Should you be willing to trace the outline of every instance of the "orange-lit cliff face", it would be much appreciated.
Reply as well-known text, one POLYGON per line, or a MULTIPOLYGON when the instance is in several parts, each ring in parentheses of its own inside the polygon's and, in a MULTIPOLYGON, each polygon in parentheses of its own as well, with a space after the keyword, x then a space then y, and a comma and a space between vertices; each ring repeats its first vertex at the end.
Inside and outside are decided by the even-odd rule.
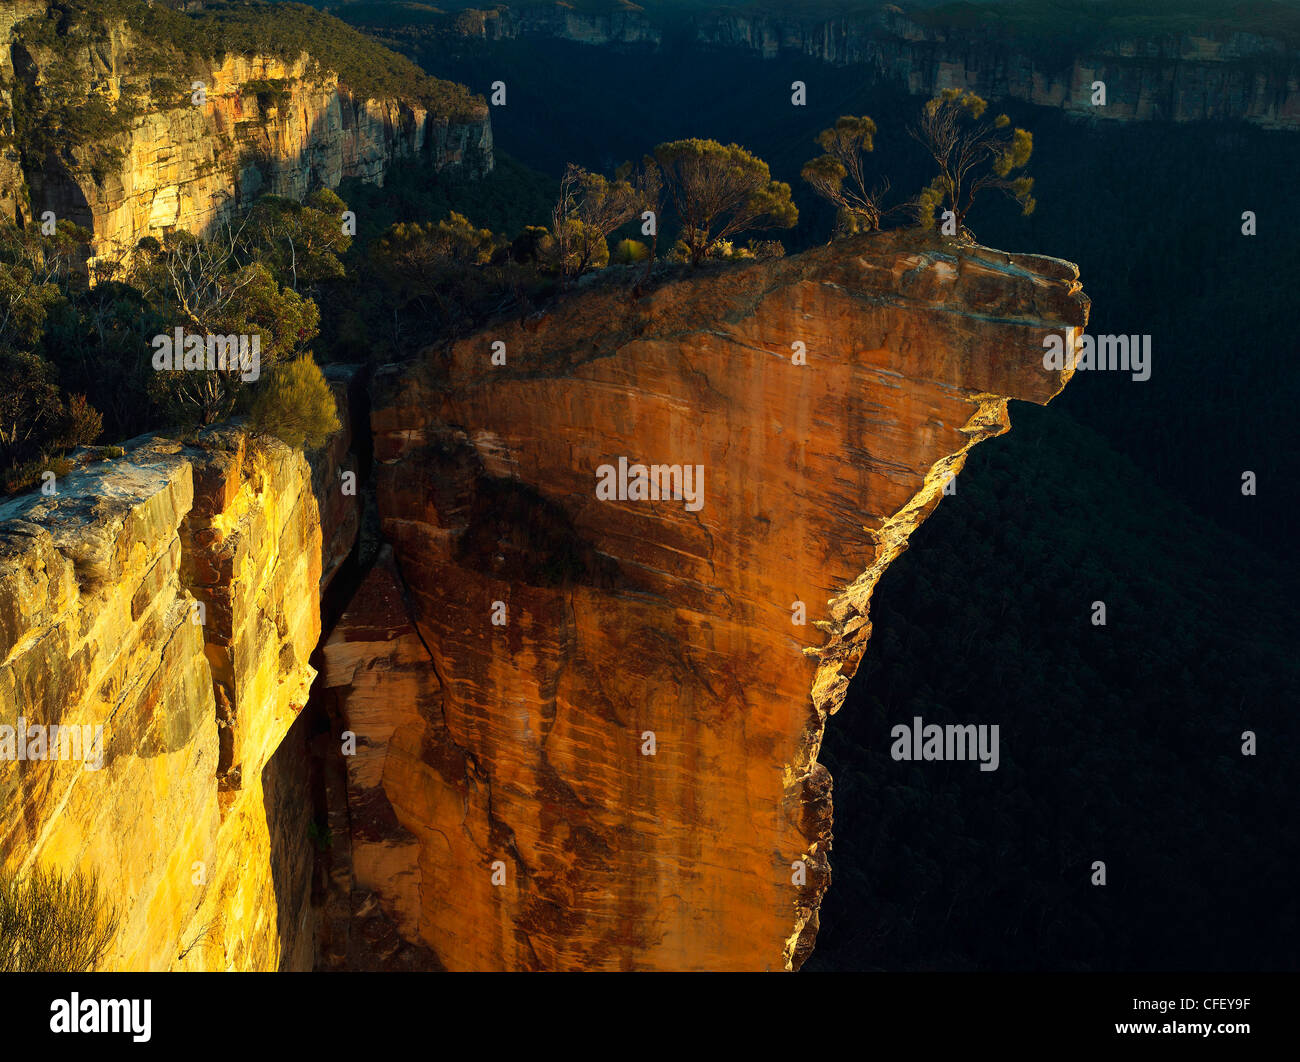
POLYGON ((372 418, 382 532, 393 549, 373 570, 325 647, 324 676, 359 744, 348 764, 357 886, 374 890, 392 920, 452 969, 785 969, 799 966, 814 945, 819 900, 829 881, 831 780, 816 760, 826 717, 838 709, 869 635, 868 604, 876 580, 940 497, 971 445, 1007 430, 1007 398, 1047 403, 1070 377, 1043 367, 1043 336, 1085 326, 1088 306, 1073 266, 1055 259, 921 243, 906 234, 876 234, 784 259, 668 281, 638 300, 623 286, 574 295, 539 321, 499 324, 432 357, 429 367, 384 370, 374 381, 372 418), (599 469, 619 462, 695 466, 685 497, 648 500, 598 498, 599 469))

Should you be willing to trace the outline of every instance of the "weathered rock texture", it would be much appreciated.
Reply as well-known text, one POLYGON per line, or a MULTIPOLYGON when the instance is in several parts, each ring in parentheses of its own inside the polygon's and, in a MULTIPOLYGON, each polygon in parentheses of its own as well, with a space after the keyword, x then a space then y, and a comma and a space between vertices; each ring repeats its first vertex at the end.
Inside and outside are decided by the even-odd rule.
MULTIPOLYGON (((420 739, 441 713, 441 691, 427 652, 409 615, 390 549, 386 546, 350 601, 323 649, 324 668, 318 681, 345 729, 355 736, 355 754, 345 755, 348 837, 351 846, 348 883, 351 936, 364 938, 360 923, 366 919, 363 907, 377 891, 382 893, 384 914, 402 940, 420 941, 421 898, 418 837, 399 822, 386 794, 419 785, 426 770, 420 739)), ((339 950, 346 953, 344 966, 371 966, 359 941, 339 950)))
POLYGON ((391 369, 376 378, 372 414, 380 516, 394 559, 377 565, 326 646, 324 672, 359 743, 349 769, 357 873, 397 923, 423 940, 449 969, 789 969, 810 952, 829 869, 830 777, 816 761, 826 716, 838 709, 869 635, 868 604, 876 579, 935 504, 972 445, 1007 430, 1007 398, 1047 403, 1071 374, 1042 367, 1047 332, 1078 333, 1088 314, 1075 267, 1058 260, 877 234, 781 260, 664 281, 639 300, 617 285, 568 298, 542 320, 500 324, 434 355, 426 368, 391 369), (627 461, 704 466, 704 508, 690 512, 682 501, 598 501, 598 467, 627 461), (490 366, 491 342, 506 342, 507 366, 490 366), (793 623, 796 602, 806 606, 807 625, 793 623), (806 350, 807 365, 791 363, 796 343, 806 350))
MULTIPOLYGON (((320 524, 323 507, 335 522, 348 516, 317 498, 307 460, 274 441, 252 446, 238 430, 212 432, 193 447, 151 439, 116 461, 89 465, 57 482, 58 495, 22 497, 0 507, 0 725, 102 726, 104 757, 99 771, 73 759, 0 760, 0 867, 21 874, 34 865, 95 871, 123 918, 109 966, 122 969, 308 969, 313 964, 315 927, 309 900, 313 853, 307 785, 307 735, 295 725, 316 672, 307 662, 319 639, 322 572, 339 566, 321 542, 341 543, 335 526, 320 524)), ((317 478, 324 493, 338 492, 339 455, 332 447, 319 456, 317 478)))
POLYGON ((417 160, 435 170, 453 167, 473 176, 489 171, 493 164, 491 125, 484 104, 465 115, 439 115, 401 99, 364 99, 305 54, 292 62, 266 55, 227 55, 202 61, 176 54, 165 70, 139 68, 133 57, 140 39, 128 23, 113 24, 95 45, 69 56, 25 39, 21 17, 44 17, 46 4, 20 3, 13 12, 0 4, 0 216, 38 218, 47 210, 94 231, 96 257, 105 267, 127 256, 141 238, 179 229, 202 235, 240 206, 265 193, 300 199, 316 187, 335 187, 346 176, 381 184, 389 167, 397 159, 417 160), (124 130, 58 151, 38 152, 16 137, 10 110, 17 92, 39 100, 51 75, 85 86, 86 100, 106 100, 120 111, 134 113, 124 130), (190 89, 196 81, 204 85, 205 101, 196 105, 190 89), (166 93, 150 76, 169 79, 166 93))
MULTIPOLYGON (((816 759, 826 718, 839 707, 868 637, 871 590, 977 442, 1007 430, 1007 398, 1049 402, 1071 373, 1043 368, 1043 336, 1082 330, 1088 313, 1074 267, 1058 260, 878 233, 785 259, 656 278, 639 298, 617 274, 523 322, 503 321, 414 365, 382 371, 370 387, 378 519, 385 541, 321 649, 314 692, 333 716, 329 733, 304 728, 325 584, 343 570, 361 520, 344 476, 357 468, 346 429, 309 463, 277 444, 253 446, 237 429, 212 431, 191 447, 155 439, 63 478, 54 497, 26 496, 0 507, 0 723, 103 726, 106 759, 98 772, 75 760, 0 760, 0 867, 20 873, 35 865, 97 870, 124 917, 110 965, 120 968, 790 969, 810 953, 829 870, 831 783, 816 759), (703 466, 703 503, 598 499, 597 469, 628 462, 703 466), (339 843, 317 861, 322 813, 339 843), (494 341, 506 343, 507 365, 490 365, 494 341), (311 901, 313 870, 330 897, 311 901)), ((360 382, 341 371, 331 376, 344 413, 360 382)))

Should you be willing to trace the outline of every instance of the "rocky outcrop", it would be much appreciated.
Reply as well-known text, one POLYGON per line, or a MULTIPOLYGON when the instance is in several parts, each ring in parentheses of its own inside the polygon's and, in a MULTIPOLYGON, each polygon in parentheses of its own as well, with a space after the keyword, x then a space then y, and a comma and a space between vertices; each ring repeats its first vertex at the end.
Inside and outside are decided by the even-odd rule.
POLYGON ((145 43, 128 22, 111 24, 85 46, 53 45, 33 28, 43 26, 45 4, 27 5, 0 25, 0 176, 6 176, 0 214, 29 220, 49 211, 94 231, 96 259, 106 267, 128 256, 140 239, 178 229, 203 234, 258 195, 268 193, 300 199, 317 187, 335 187, 346 176, 381 184, 390 165, 402 158, 439 170, 453 167, 470 175, 486 173, 493 165, 491 129, 486 106, 478 100, 462 112, 439 114, 399 98, 365 98, 305 53, 292 60, 269 55, 230 54, 201 59, 176 52, 164 63, 153 55, 143 69, 137 53, 145 43), (40 107, 70 82, 85 93, 86 104, 106 107, 105 127, 84 144, 72 143, 68 133, 47 150, 34 146, 38 139, 15 137, 14 106, 40 107))
POLYGON ((837 243, 793 258, 666 280, 638 300, 616 284, 570 298, 542 318, 500 323, 432 355, 427 365, 383 371, 375 381, 372 415, 380 521, 393 555, 377 564, 324 649, 324 675, 358 744, 348 768, 357 872, 394 920, 452 969, 787 969, 799 966, 814 944, 819 900, 829 880, 830 778, 816 760, 826 718, 839 707, 870 632, 868 606, 877 578, 936 503, 972 445, 1007 430, 1007 398, 1047 403, 1071 374, 1043 368, 1043 336, 1083 329, 1088 309, 1073 266, 1054 259, 919 242, 902 233, 837 243), (625 462, 693 467, 697 477, 654 500, 602 498, 600 469, 625 462), (506 365, 490 363, 494 342, 505 343, 506 365))
POLYGON ((335 446, 316 456, 316 474, 302 456, 271 440, 252 445, 241 431, 221 429, 188 446, 155 438, 143 440, 119 460, 93 462, 54 483, 55 494, 20 497, 0 507, 0 726, 75 727, 78 734, 102 734, 102 756, 53 757, 53 744, 33 759, 0 754, 0 868, 21 874, 34 865, 95 871, 123 920, 108 965, 121 969, 310 969, 315 958, 314 913, 309 903, 313 855, 306 732, 297 724, 315 673, 308 660, 321 635, 320 594, 339 562, 321 543, 345 544, 338 530, 357 519, 335 502, 342 459, 335 446))

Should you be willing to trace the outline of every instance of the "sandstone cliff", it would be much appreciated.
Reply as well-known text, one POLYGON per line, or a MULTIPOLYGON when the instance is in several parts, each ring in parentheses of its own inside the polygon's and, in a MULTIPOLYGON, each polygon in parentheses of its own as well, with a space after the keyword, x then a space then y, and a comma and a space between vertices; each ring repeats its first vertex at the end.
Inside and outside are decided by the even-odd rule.
MULTIPOLYGON (((356 498, 339 490, 342 475, 367 463, 349 455, 347 428, 314 460, 219 429, 189 445, 144 439, 118 461, 89 464, 58 482, 59 495, 21 497, 0 508, 0 723, 103 725, 106 759, 98 772, 70 760, 0 761, 0 863, 95 869, 126 908, 112 965, 123 968, 762 969, 797 969, 814 945, 819 901, 830 880, 831 780, 817 761, 821 736, 863 654, 872 589, 976 443, 1007 430, 1007 398, 1047 403, 1071 375, 1042 367, 1043 335, 1083 328, 1089 308, 1072 265, 1054 259, 933 243, 899 232, 843 241, 791 258, 659 277, 639 299, 614 275, 524 321, 503 320, 416 363, 381 370, 369 387, 374 494, 381 548, 358 582, 339 578, 360 522, 356 498), (701 500, 602 500, 595 491, 599 467, 620 460, 702 467, 701 500), (322 636, 322 588, 332 580, 348 594, 337 623, 322 636), (328 855, 312 852, 325 820, 337 837, 328 855), (311 711, 334 716, 312 738, 311 711), (489 361, 496 341, 506 344, 506 365, 489 361), (323 811, 313 792, 339 792, 323 811)), ((334 373, 339 398, 356 382, 334 373)))
POLYGON ((320 637, 320 592, 339 565, 328 544, 352 548, 341 529, 355 526, 355 504, 338 503, 345 433, 316 458, 315 475, 304 458, 273 441, 253 446, 238 430, 209 432, 193 447, 150 437, 116 461, 92 462, 56 483, 57 495, 20 497, 0 507, 0 725, 102 727, 102 765, 93 771, 85 759, 0 760, 0 867, 20 873, 35 864, 96 871, 123 918, 110 969, 310 969, 315 958, 314 913, 309 901, 313 860, 306 732, 295 725, 316 672, 307 662, 320 637))
POLYGON ((151 41, 127 20, 63 27, 53 6, 20 0, 0 7, 0 215, 30 220, 50 211, 94 231, 96 255, 108 264, 127 254, 145 236, 160 237, 175 228, 203 234, 236 207, 265 192, 299 199, 316 186, 334 187, 347 176, 381 184, 388 167, 397 159, 415 160, 436 170, 454 166, 473 176, 492 169, 492 135, 486 107, 481 100, 458 101, 443 113, 399 97, 369 98, 304 52, 295 57, 242 53, 195 55, 151 41), (64 121, 56 135, 46 127, 60 124, 56 106, 84 110, 99 122, 82 141, 75 133, 77 122, 64 121), (27 129, 16 128, 26 114, 27 129))
POLYGON ((826 718, 839 707, 869 634, 868 603, 878 577, 934 505, 973 444, 1007 430, 1007 398, 1047 403, 1071 375, 1042 368, 1045 333, 1083 328, 1088 310, 1072 265, 1051 259, 923 244, 897 233, 841 243, 785 260, 668 281, 638 301, 622 287, 573 297, 539 322, 502 323, 436 354, 425 368, 392 368, 375 380, 372 411, 379 512, 392 555, 376 565, 325 646, 323 676, 359 745, 348 767, 358 881, 451 969, 786 969, 799 966, 814 945, 819 900, 829 880, 830 778, 816 760, 826 718), (705 501, 600 501, 595 490, 597 469, 620 460, 703 466, 705 501), (490 366, 491 343, 506 343, 507 365, 490 366), (808 364, 791 363, 800 343, 808 364))

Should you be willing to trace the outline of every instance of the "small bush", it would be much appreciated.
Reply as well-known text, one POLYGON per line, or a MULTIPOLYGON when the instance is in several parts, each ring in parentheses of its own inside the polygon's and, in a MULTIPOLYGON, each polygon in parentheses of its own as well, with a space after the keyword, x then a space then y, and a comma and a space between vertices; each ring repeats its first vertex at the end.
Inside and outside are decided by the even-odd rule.
POLYGON ((119 918, 109 899, 100 892, 97 875, 77 872, 69 879, 55 871, 36 868, 23 880, 0 875, 0 972, 88 972, 96 969, 106 956, 119 925, 119 918))
POLYGON ((69 474, 76 467, 70 459, 60 458, 39 458, 18 464, 0 473, 0 492, 10 495, 17 495, 40 487, 43 483, 43 474, 48 471, 54 473, 56 478, 61 478, 69 474))
POLYGON ((613 260, 617 264, 633 264, 646 261, 650 255, 649 247, 641 241, 630 239, 622 239, 617 245, 613 260))
POLYGON ((98 438, 103 429, 101 414, 89 404, 84 394, 75 394, 70 397, 66 406, 63 419, 61 445, 69 449, 84 445, 88 445, 98 438))
POLYGON ((749 240, 747 244, 747 250, 754 257, 761 260, 766 260, 784 257, 785 249, 781 241, 777 240, 749 240))
POLYGON ((274 435, 293 448, 319 448, 328 435, 340 429, 334 397, 320 369, 309 354, 291 361, 277 366, 255 398, 251 412, 253 429, 260 434, 274 435))

